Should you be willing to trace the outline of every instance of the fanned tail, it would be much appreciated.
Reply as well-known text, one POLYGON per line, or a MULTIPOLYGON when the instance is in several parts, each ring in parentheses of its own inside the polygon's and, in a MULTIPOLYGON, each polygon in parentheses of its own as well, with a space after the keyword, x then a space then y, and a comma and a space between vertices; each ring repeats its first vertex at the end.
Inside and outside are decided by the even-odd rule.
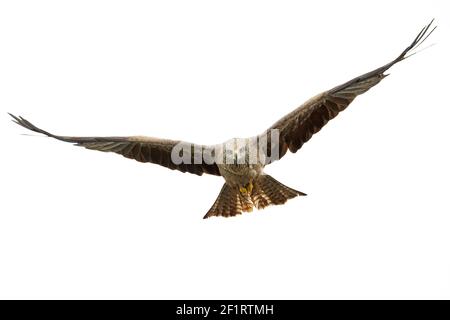
POLYGON ((260 175, 254 185, 253 191, 251 196, 253 204, 257 209, 261 209, 266 207, 270 205, 280 205, 286 203, 290 199, 294 198, 298 196, 306 196, 306 194, 286 186, 275 179, 269 175, 260 175))
POLYGON ((218 216, 229 217, 237 215, 243 212, 251 212, 253 209, 253 204, 250 195, 242 195, 237 188, 225 183, 222 188, 220 193, 213 205, 208 212, 204 217, 204 219, 214 216, 218 216))
POLYGON ((239 192, 238 188, 225 183, 212 207, 204 217, 204 219, 214 216, 232 217, 243 213, 244 212, 251 212, 254 207, 261 209, 271 205, 280 205, 285 203, 290 199, 299 196, 305 196, 306 194, 286 186, 279 182, 269 175, 260 175, 253 183, 253 189, 250 195, 244 195, 239 192))

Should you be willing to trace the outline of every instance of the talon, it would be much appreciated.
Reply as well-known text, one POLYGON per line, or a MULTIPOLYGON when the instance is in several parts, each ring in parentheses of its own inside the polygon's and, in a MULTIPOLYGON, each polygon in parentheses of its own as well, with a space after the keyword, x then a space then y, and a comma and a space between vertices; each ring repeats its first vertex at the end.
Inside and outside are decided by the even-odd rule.
POLYGON ((251 194, 253 189, 253 184, 250 182, 247 186, 246 188, 248 193, 251 194))
POLYGON ((247 189, 244 187, 240 187, 239 190, 241 194, 247 194, 247 189))

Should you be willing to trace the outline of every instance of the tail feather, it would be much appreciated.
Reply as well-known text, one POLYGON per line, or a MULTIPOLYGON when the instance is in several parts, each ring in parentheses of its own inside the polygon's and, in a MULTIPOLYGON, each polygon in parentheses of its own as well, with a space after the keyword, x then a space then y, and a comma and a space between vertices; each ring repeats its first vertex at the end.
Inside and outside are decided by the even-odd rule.
POLYGON ((255 185, 252 195, 252 200, 255 205, 259 210, 273 204, 274 205, 280 205, 286 203, 290 199, 299 196, 306 196, 306 194, 286 186, 275 179, 269 175, 261 175, 258 179, 255 185))
POLYGON ((238 188, 225 183, 220 192, 216 200, 204 218, 208 218, 214 216, 218 216, 229 217, 248 212, 252 211, 254 207, 261 209, 271 205, 278 205, 286 203, 287 200, 299 196, 305 196, 306 194, 286 186, 276 180, 268 175, 263 175, 253 182, 253 189, 251 194, 244 195, 239 192, 238 188))
POLYGON ((243 212, 251 212, 253 209, 253 204, 249 195, 245 196, 240 193, 237 188, 225 183, 220 192, 219 195, 213 205, 208 212, 204 217, 204 219, 214 216, 220 216, 229 217, 237 215, 243 212))

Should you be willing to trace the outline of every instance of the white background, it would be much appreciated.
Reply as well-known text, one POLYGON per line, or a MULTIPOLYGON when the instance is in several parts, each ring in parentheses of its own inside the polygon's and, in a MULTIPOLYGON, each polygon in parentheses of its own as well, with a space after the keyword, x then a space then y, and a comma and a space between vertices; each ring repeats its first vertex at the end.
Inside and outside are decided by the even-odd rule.
POLYGON ((0 7, 0 127, 2 140, 0 226, 0 298, 294 298, 450 298, 449 117, 448 86, 450 38, 447 1, 312 1, 202 1, 135 1, 2 1, 0 7), (220 218, 202 219, 224 183, 221 177, 188 175, 151 164, 143 164, 114 155, 86 150, 46 138, 21 135, 27 131, 11 122, 6 112, 15 113, 54 133, 70 135, 149 135, 208 144, 259 133, 309 97, 381 65, 398 55, 433 16, 439 27, 426 44, 437 44, 391 69, 391 76, 355 101, 299 151, 266 168, 267 172, 283 183, 309 194, 280 206, 229 219, 220 218))

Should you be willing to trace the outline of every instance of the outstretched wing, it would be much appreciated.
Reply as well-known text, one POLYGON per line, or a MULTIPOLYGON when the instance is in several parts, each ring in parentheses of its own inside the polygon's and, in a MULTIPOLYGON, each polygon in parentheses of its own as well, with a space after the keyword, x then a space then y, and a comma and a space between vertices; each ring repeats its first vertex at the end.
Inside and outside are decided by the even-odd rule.
POLYGON ((312 98, 296 109, 278 121, 261 135, 258 137, 267 139, 269 152, 272 156, 267 158, 267 164, 279 159, 285 155, 288 149, 294 153, 317 132, 326 125, 328 121, 334 118, 342 111, 359 95, 364 93, 377 84, 388 75, 383 73, 397 63, 414 54, 407 55, 411 50, 415 49, 434 31, 436 27, 430 29, 433 19, 427 26, 423 28, 413 41, 397 58, 383 66, 353 79, 332 89, 322 93, 312 98), (271 134, 273 129, 278 130, 278 143, 271 142, 271 134), (278 150, 278 159, 272 155, 278 150))
POLYGON ((203 152, 215 153, 212 147, 193 144, 179 141, 167 140, 149 137, 134 136, 126 137, 84 137, 62 136, 52 134, 37 127, 22 117, 18 117, 11 115, 16 123, 32 131, 43 134, 56 139, 67 142, 90 149, 106 152, 114 152, 122 155, 125 157, 136 160, 140 162, 148 162, 160 165, 168 168, 200 175, 204 174, 221 175, 215 162, 210 164, 204 162, 203 152), (184 161, 173 161, 172 156, 172 151, 177 146, 177 159, 181 159, 184 161), (185 146, 182 148, 178 147, 185 146))

